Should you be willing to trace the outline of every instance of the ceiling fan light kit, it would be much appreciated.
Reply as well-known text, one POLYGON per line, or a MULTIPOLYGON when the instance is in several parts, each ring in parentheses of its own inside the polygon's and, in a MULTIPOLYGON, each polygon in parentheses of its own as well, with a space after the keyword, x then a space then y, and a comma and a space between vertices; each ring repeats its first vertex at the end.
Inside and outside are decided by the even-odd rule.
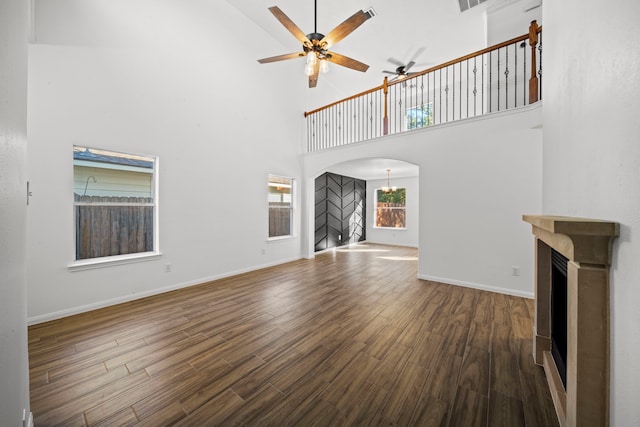
MULTIPOLYGON (((291 59, 306 56, 307 58, 304 70, 309 80, 309 88, 316 87, 319 74, 328 72, 328 61, 358 71, 365 72, 369 67, 365 64, 353 59, 335 52, 329 52, 329 48, 347 36, 366 21, 375 15, 374 9, 361 10, 352 15, 332 30, 326 35, 317 32, 317 28, 314 28, 314 32, 305 35, 293 21, 276 6, 268 9, 295 38, 302 43, 302 52, 280 55, 258 60, 259 63, 267 63, 291 59)), ((317 27, 317 0, 314 3, 314 27, 317 27)))

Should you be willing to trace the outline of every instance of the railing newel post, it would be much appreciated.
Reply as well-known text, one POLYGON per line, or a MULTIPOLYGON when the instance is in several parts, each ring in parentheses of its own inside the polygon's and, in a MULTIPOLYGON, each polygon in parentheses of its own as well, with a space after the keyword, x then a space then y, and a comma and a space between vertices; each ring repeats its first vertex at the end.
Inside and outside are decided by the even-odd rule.
POLYGON ((383 135, 388 135, 389 122, 388 113, 388 77, 384 77, 383 85, 384 103, 383 129, 383 135))
POLYGON ((536 47, 538 43, 538 31, 539 27, 536 20, 533 20, 530 25, 529 32, 529 44, 531 48, 531 76, 529 82, 529 104, 536 103, 539 99, 538 95, 539 87, 539 83, 537 75, 536 52, 536 47))

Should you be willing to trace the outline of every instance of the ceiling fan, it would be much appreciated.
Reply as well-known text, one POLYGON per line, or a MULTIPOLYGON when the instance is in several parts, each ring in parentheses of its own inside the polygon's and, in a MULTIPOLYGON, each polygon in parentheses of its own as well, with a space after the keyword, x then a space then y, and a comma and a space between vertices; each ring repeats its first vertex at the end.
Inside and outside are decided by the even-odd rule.
POLYGON ((396 59, 392 58, 388 58, 389 62, 397 66, 397 68, 393 71, 384 70, 383 73, 390 74, 395 76, 389 81, 401 80, 410 77, 419 72, 409 72, 410 69, 416 64, 415 59, 419 57, 426 48, 422 47, 413 55, 413 59, 406 63, 404 63, 396 59))
POLYGON ((352 58, 327 50, 332 46, 347 36, 367 20, 375 15, 371 9, 364 11, 358 11, 325 35, 317 32, 317 0, 314 3, 314 32, 306 35, 299 28, 286 14, 276 6, 267 8, 296 39, 302 43, 302 52, 291 53, 267 58, 259 59, 258 63, 267 63, 307 56, 305 71, 309 78, 309 88, 316 87, 320 71, 327 70, 327 61, 362 72, 367 70, 369 66, 352 58))

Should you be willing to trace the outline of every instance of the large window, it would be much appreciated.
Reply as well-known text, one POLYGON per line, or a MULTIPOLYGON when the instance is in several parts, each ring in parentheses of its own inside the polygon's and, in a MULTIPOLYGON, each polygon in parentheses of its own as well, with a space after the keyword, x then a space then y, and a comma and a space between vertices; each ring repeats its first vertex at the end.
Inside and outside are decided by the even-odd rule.
POLYGON ((274 238, 292 236, 292 200, 293 178, 280 177, 273 175, 269 175, 268 182, 268 197, 269 219, 269 238, 274 238))
POLYGON ((406 188, 388 189, 376 189, 376 212, 375 227, 382 228, 406 228, 406 188))
POLYGON ((433 124, 433 112, 432 103, 428 103, 406 109, 406 128, 407 130, 425 127, 433 124))
POLYGON ((153 157, 134 155, 85 147, 75 146, 73 151, 76 260, 83 260, 157 251, 156 220, 156 174, 157 160, 153 157))

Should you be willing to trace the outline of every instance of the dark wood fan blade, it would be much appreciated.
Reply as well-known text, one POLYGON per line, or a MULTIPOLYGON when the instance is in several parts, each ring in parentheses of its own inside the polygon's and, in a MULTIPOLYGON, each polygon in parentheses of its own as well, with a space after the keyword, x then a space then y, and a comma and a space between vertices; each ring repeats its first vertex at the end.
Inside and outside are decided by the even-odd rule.
POLYGON ((295 38, 303 44, 310 43, 309 39, 306 36, 294 22, 283 12, 277 6, 269 7, 269 10, 295 38))
POLYGON ((297 53, 292 53, 280 55, 277 56, 260 59, 257 61, 260 63, 268 63, 285 60, 292 59, 305 56, 305 52, 301 52, 297 53))
POLYGON ((344 38, 371 17, 371 15, 360 10, 332 30, 321 40, 321 44, 327 42, 326 49, 337 43, 344 38))
POLYGON ((364 72, 370 67, 363 63, 349 57, 333 52, 327 52, 328 60, 339 65, 359 71, 364 72))
POLYGON ((309 88, 315 88, 317 84, 320 68, 320 62, 319 60, 315 62, 313 74, 309 76, 309 88))

